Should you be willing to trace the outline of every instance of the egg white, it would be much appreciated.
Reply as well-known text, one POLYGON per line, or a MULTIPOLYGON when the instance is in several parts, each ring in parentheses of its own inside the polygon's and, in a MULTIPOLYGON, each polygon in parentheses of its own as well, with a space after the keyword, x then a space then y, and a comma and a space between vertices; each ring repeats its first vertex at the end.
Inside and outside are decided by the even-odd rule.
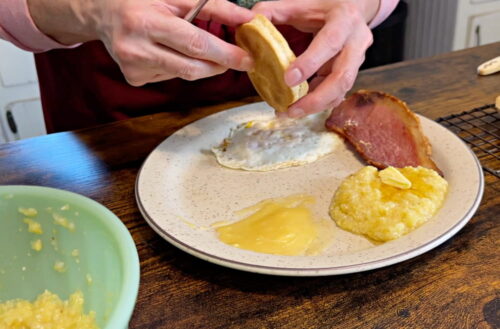
POLYGON ((332 152, 342 143, 342 139, 336 134, 326 130, 324 123, 329 113, 324 112, 294 120, 286 118, 282 119, 275 118, 270 120, 251 121, 240 124, 231 130, 228 137, 223 140, 221 144, 212 148, 219 164, 226 167, 251 171, 268 171, 310 163, 332 152))

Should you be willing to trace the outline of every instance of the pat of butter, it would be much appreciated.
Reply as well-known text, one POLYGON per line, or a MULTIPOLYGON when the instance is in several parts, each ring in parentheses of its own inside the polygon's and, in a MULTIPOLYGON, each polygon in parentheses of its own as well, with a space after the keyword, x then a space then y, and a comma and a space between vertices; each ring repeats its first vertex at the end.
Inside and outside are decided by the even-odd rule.
POLYGON ((412 187, 411 181, 406 178, 399 170, 393 167, 387 167, 386 169, 379 171, 379 176, 383 184, 389 185, 400 189, 408 189, 412 187))

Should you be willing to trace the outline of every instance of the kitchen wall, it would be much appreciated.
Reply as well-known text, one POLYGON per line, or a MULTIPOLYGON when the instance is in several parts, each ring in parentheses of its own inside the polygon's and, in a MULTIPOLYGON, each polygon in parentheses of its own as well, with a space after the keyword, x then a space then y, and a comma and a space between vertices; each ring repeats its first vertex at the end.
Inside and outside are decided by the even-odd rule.
POLYGON ((404 58, 409 59, 432 56, 437 54, 490 43, 500 41, 500 0, 405 0, 408 5, 408 13, 406 29, 404 52, 404 58))

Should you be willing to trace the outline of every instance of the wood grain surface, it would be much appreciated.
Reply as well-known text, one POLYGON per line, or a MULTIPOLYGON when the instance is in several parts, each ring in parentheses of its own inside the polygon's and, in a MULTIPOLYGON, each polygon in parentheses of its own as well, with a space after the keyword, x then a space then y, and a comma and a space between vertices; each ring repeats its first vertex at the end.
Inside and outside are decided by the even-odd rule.
MULTIPOLYGON (((500 180, 488 174, 484 197, 478 212, 466 226, 449 241, 419 257, 385 268, 362 273, 338 276, 307 278, 278 277, 253 274, 220 267, 188 255, 161 239, 143 220, 134 200, 134 183, 141 164, 149 153, 163 140, 182 126, 214 112, 258 100, 254 98, 195 110, 183 114, 161 113, 72 132, 59 133, 0 145, 0 184, 18 184, 50 186, 77 192, 100 202, 113 211, 128 227, 136 243, 141 261, 141 283, 136 307, 129 328, 431 328, 500 328, 500 259, 499 254, 500 180)), ((483 77, 476 76, 476 67, 483 61, 500 55, 500 43, 429 58, 362 71, 354 88, 375 89, 391 93, 406 101, 412 109, 433 119, 447 114, 456 113, 493 102, 500 93, 500 74, 483 77)))

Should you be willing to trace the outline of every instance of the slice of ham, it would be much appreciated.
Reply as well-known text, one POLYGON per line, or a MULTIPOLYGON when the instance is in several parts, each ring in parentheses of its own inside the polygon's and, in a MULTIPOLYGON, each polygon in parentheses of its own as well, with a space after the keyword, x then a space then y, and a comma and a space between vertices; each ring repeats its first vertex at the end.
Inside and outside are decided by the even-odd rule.
POLYGON ((381 92, 361 90, 350 96, 337 107, 332 112, 326 123, 327 128, 345 137, 368 163, 381 169, 390 166, 400 168, 408 166, 416 167, 421 166, 435 170, 442 175, 442 173, 431 159, 431 146, 422 131, 418 117, 409 109, 405 103, 393 96, 381 92))

